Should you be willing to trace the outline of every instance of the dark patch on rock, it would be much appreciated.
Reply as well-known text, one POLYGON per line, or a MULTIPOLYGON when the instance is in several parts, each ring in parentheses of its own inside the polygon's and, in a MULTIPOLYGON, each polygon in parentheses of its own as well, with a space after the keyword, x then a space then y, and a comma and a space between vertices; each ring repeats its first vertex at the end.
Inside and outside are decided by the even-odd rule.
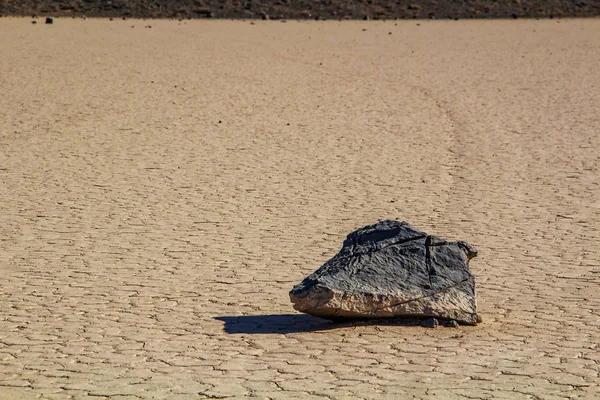
POLYGON ((290 297, 295 309, 315 316, 337 320, 347 318, 430 317, 453 320, 474 325, 480 321, 476 311, 475 287, 474 278, 468 267, 469 260, 477 255, 477 251, 464 241, 449 242, 416 229, 408 223, 388 220, 356 230, 348 235, 339 253, 293 288, 290 297))

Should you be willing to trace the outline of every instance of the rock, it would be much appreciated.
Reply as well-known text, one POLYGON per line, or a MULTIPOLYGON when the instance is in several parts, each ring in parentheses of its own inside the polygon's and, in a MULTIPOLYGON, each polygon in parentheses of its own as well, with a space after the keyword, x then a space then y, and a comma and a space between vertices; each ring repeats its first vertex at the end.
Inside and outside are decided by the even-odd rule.
POLYGON ((53 24, 53 18, 49 17, 47 17, 45 21, 46 24, 53 24))
MULTIPOLYGON (((459 326, 458 322, 457 322, 454 320, 448 320, 445 325, 447 327, 449 327, 458 328, 459 326)), ((479 322, 481 321, 476 321, 479 322)))
POLYGON ((431 317, 422 320, 420 325, 423 327, 432 328, 437 328, 439 325, 439 321, 435 318, 431 317))
POLYGON ((408 223, 388 220, 356 230, 348 235, 339 253, 293 288, 290 297, 295 309, 316 316, 335 320, 344 319, 408 317, 430 317, 455 320, 462 323, 475 325, 480 319, 476 312, 476 305, 474 277, 469 270, 467 261, 476 256, 477 251, 464 241, 449 242, 417 230, 408 223))

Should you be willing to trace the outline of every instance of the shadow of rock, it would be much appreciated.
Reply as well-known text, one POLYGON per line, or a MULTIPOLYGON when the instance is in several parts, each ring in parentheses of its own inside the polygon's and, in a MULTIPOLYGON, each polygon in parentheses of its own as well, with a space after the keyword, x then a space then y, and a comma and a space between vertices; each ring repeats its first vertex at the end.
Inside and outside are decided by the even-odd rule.
POLYGON ((354 320, 332 321, 315 317, 305 314, 270 314, 266 315, 236 316, 218 316, 213 318, 224 322, 224 332, 231 334, 281 334, 322 331, 350 327, 374 325, 386 326, 418 326, 420 321, 416 319, 354 320))
POLYGON ((325 330, 334 328, 337 324, 327 320, 304 314, 272 314, 268 315, 232 316, 219 316, 214 318, 224 322, 224 331, 230 334, 280 334, 306 332, 325 330))

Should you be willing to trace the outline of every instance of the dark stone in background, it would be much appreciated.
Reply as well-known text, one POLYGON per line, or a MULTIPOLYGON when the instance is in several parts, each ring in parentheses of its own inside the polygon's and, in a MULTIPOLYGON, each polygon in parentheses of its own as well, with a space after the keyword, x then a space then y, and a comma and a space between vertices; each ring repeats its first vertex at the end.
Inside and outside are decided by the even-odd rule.
POLYGON ((0 15, 29 16, 33 14, 59 16, 116 17, 145 18, 199 18, 266 19, 319 19, 454 19, 477 18, 524 18, 587 17, 600 16, 600 0, 466 0, 458 1, 444 0, 389 0, 239 0, 226 1, 218 0, 25 0, 0 0, 0 15))

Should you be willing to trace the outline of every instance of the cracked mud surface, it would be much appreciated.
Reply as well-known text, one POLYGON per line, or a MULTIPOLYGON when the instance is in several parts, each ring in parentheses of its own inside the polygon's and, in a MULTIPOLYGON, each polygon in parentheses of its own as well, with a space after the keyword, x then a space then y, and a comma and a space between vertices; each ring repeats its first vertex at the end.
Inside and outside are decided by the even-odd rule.
POLYGON ((257 397, 274 399, 415 398, 600 398, 600 324, 599 171, 600 20, 539 21, 284 23, 199 22, 149 21, 61 20, 48 27, 22 19, 0 20, 0 272, 0 391, 6 398, 77 399, 172 399, 257 397), (429 329, 408 324, 336 324, 294 312, 288 296, 290 288, 336 253, 347 232, 386 218, 404 220, 444 238, 460 238, 480 249, 470 268, 477 280, 478 305, 485 322, 476 327, 429 329))

